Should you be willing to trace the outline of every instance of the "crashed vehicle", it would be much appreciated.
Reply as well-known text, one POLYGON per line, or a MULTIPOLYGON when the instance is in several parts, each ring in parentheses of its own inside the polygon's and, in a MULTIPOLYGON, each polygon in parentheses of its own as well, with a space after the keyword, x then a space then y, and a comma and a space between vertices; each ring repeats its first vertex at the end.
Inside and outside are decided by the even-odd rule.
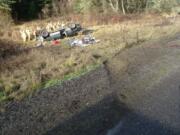
POLYGON ((68 26, 57 31, 53 32, 49 32, 45 30, 42 30, 42 31, 39 36, 42 37, 43 37, 44 41, 49 41, 53 40, 62 39, 66 37, 70 37, 73 36, 78 35, 78 34, 82 29, 81 25, 79 24, 68 24, 68 26))

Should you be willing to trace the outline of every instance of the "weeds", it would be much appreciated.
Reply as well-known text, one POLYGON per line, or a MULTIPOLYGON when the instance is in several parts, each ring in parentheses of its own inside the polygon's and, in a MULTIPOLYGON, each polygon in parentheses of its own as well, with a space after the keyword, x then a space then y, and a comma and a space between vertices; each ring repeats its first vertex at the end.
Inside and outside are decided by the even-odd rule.
POLYGON ((99 64, 94 64, 96 65, 90 65, 85 68, 83 68, 76 72, 74 72, 64 76, 63 79, 59 80, 58 79, 50 80, 46 82, 43 84, 42 84, 41 88, 45 88, 44 89, 51 87, 55 85, 61 84, 66 81, 72 80, 73 79, 78 78, 86 74, 91 71, 96 69, 96 68, 100 66, 99 64))
POLYGON ((74 48, 73 50, 69 48, 59 47, 50 48, 32 49, 27 52, 29 53, 23 53, 20 55, 15 55, 6 59, 2 59, 0 67, 0 71, 1 89, 5 94, 1 98, 2 100, 5 96, 9 99, 19 100, 28 95, 29 95, 38 89, 46 88, 58 83, 59 81, 68 80, 82 74, 90 69, 89 65, 97 64, 97 61, 94 60, 92 55, 84 51, 79 48, 74 48))
POLYGON ((88 72, 104 61, 112 57, 123 49, 132 47, 141 43, 148 40, 161 38, 161 37, 174 34, 178 31, 179 23, 178 21, 172 25, 162 25, 157 26, 156 24, 161 24, 161 20, 151 20, 141 19, 143 20, 127 21, 116 24, 114 24, 95 26, 91 28, 96 30, 93 34, 96 38, 101 40, 101 42, 95 45, 90 46, 86 48, 72 48, 67 45, 66 39, 61 41, 61 45, 57 47, 48 47, 33 49, 17 49, 20 47, 14 43, 1 41, 0 44, 0 61, 1 59, 0 68, 0 103, 3 100, 20 100, 25 97, 33 94, 37 89, 48 88, 54 85, 59 84, 67 80, 78 77, 88 72))

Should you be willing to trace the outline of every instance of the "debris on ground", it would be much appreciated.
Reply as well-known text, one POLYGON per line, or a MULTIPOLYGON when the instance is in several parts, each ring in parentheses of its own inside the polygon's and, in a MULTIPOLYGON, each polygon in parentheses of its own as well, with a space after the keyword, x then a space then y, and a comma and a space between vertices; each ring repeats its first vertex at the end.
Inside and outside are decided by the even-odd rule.
POLYGON ((78 35, 81 31, 82 33, 84 32, 86 33, 84 37, 82 39, 72 38, 68 41, 68 43, 71 47, 76 46, 84 47, 87 46, 100 42, 100 40, 96 40, 92 35, 89 34, 93 32, 92 30, 83 29, 80 24, 78 24, 72 23, 65 27, 60 29, 57 31, 53 32, 49 32, 45 30, 42 30, 38 38, 38 45, 37 43, 36 47, 42 47, 44 46, 46 42, 51 41, 52 45, 60 45, 60 40, 65 38, 66 37, 72 37, 78 35))
POLYGON ((52 46, 53 45, 55 46, 60 45, 60 40, 53 40, 52 42, 52 46))
POLYGON ((38 42, 36 46, 36 47, 40 47, 44 46, 44 38, 41 36, 38 37, 38 42))
POLYGON ((92 36, 92 35, 89 35, 85 36, 81 39, 76 39, 74 38, 70 40, 69 39, 69 43, 71 47, 75 46, 79 46, 84 47, 97 43, 101 42, 99 41, 101 40, 96 40, 95 37, 92 36))

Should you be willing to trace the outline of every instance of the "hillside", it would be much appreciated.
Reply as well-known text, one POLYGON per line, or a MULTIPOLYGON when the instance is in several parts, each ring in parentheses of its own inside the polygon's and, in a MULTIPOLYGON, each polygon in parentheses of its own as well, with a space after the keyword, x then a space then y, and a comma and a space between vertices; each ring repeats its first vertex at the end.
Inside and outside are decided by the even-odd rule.
POLYGON ((99 65, 108 59, 119 53, 123 49, 132 47, 140 44, 146 41, 159 39, 158 38, 174 34, 179 31, 177 28, 180 25, 178 20, 172 24, 161 24, 161 20, 157 22, 157 18, 146 21, 145 18, 141 18, 141 19, 133 21, 134 20, 125 21, 119 24, 111 25, 103 25, 90 27, 90 29, 94 30, 93 35, 98 39, 100 39, 100 43, 95 44, 91 46, 85 47, 70 47, 68 43, 69 38, 61 40, 59 45, 55 46, 51 45, 48 45, 42 48, 31 47, 31 45, 27 46, 27 45, 35 42, 26 43, 26 46, 20 45, 15 45, 6 42, 1 45, 1 64, 0 68, 1 78, 0 84, 1 88, 1 101, 15 100, 19 100, 28 95, 31 95, 35 91, 42 88, 46 88, 61 82, 61 81, 76 77, 90 70, 99 65))
POLYGON ((180 135, 179 94, 179 71, 180 65, 179 61, 180 33, 180 0, 0 0, 0 112, 0 135, 91 135, 154 135, 180 135))

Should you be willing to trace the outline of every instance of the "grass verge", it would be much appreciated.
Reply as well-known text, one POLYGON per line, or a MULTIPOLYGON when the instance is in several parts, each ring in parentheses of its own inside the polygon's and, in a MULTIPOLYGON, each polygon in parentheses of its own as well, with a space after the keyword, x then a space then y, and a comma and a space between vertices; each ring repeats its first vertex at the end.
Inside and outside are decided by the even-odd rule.
POLYGON ((57 80, 59 79, 53 79, 48 81, 43 84, 41 84, 43 85, 40 87, 45 89, 53 86, 62 84, 63 82, 68 81, 73 79, 78 78, 90 72, 91 71, 95 70, 96 68, 100 67, 100 64, 93 64, 95 65, 90 65, 85 68, 78 70, 80 71, 74 72, 64 76, 63 79, 57 80))
POLYGON ((63 82, 71 80, 82 76, 90 72, 91 71, 92 71, 101 66, 101 64, 92 64, 94 65, 89 65, 83 68, 78 70, 78 71, 70 73, 66 75, 60 79, 51 79, 47 81, 43 82, 40 84, 38 84, 38 83, 31 88, 33 89, 27 92, 23 92, 21 95, 20 93, 21 97, 14 97, 5 93, 4 91, 0 91, 0 103, 4 102, 8 102, 9 100, 13 100, 19 98, 21 99, 28 96, 33 95, 34 92, 38 90, 45 89, 52 87, 56 85, 61 85, 63 82))

